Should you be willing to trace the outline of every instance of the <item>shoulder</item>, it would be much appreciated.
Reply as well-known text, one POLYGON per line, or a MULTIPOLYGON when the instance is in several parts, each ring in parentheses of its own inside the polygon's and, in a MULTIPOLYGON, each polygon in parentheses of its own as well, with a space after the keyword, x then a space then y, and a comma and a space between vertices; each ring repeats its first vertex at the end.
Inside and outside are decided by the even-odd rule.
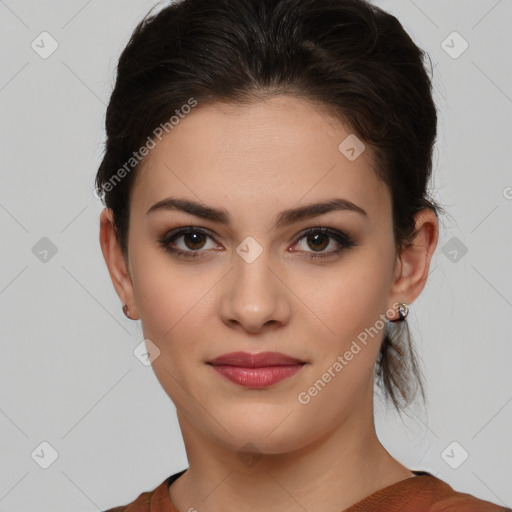
POLYGON ((452 494, 439 500, 434 502, 427 510, 429 512, 512 512, 512 509, 501 506, 486 500, 480 499, 470 494, 453 491, 452 494))
POLYGON ((119 506, 109 509, 103 512, 148 512, 151 510, 159 510, 159 508, 150 507, 151 505, 156 503, 161 504, 168 495, 167 490, 169 478, 167 478, 155 488, 149 491, 142 492, 135 500, 125 505, 119 506))
MULTIPOLYGON (((458 491, 451 487, 448 483, 425 471, 416 471, 418 476, 404 480, 381 491, 375 495, 375 499, 368 502, 369 507, 351 509, 347 512, 362 512, 380 510, 382 505, 393 511, 405 510, 417 512, 512 512, 511 509, 476 497, 470 494, 458 491)), ((365 501, 361 505, 367 505, 365 501)))
POLYGON ((425 512, 512 512, 512 509, 478 498, 473 495, 455 490, 450 485, 434 476, 429 474, 432 478, 423 480, 427 484, 425 487, 430 490, 429 495, 429 499, 430 503, 425 508, 425 512))

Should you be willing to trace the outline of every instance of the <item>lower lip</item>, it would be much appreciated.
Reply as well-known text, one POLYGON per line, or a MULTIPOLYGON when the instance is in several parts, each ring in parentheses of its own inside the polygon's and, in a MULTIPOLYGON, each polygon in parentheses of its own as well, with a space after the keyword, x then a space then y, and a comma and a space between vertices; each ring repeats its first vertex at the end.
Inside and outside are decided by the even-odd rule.
POLYGON ((263 388, 274 384, 297 373, 305 364, 298 365, 294 365, 278 366, 274 366, 257 368, 239 367, 228 365, 212 365, 215 370, 229 380, 235 383, 246 387, 257 388, 263 388))

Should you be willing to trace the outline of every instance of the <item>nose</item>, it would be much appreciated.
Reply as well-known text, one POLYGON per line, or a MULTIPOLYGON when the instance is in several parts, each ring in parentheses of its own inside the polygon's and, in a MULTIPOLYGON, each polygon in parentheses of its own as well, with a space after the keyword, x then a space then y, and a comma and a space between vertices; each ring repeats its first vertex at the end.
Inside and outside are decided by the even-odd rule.
POLYGON ((273 329, 286 325, 289 321, 291 312, 290 293, 285 284, 284 276, 279 275, 279 267, 269 258, 269 251, 264 250, 254 261, 249 262, 237 254, 233 256, 233 268, 224 281, 220 312, 223 322, 230 327, 254 334, 264 330, 273 329))

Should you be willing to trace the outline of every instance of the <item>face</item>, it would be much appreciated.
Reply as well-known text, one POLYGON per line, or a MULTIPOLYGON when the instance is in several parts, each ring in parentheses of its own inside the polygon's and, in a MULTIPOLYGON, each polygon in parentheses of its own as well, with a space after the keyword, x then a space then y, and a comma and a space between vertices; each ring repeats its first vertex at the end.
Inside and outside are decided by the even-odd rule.
POLYGON ((126 279, 115 282, 120 297, 141 320, 144 336, 160 350, 152 364, 157 378, 176 406, 180 422, 235 450, 252 441, 263 453, 279 453, 302 447, 340 425, 371 421, 374 365, 379 352, 385 318, 397 314, 389 309, 398 301, 410 302, 419 292, 419 277, 413 285, 400 275, 406 267, 411 278, 415 265, 404 265, 395 252, 390 191, 374 172, 369 147, 356 158, 338 148, 352 132, 312 104, 298 98, 280 96, 243 107, 224 104, 197 105, 148 155, 139 170, 132 192, 126 279), (249 353, 280 352, 303 362, 289 377, 262 387, 235 383, 207 362, 223 354, 240 351, 249 353), (202 204, 204 211, 192 213, 173 206, 151 207, 171 198, 202 204), (334 200, 339 207, 318 209, 305 216, 282 213, 334 200))

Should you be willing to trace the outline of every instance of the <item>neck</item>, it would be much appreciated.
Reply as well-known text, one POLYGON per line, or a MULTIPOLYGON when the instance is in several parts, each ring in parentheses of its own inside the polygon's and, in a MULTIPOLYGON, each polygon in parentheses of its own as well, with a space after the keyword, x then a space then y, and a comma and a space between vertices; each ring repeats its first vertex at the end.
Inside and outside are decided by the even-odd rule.
POLYGON ((362 408, 354 412, 336 428, 311 441, 303 440, 303 445, 285 453, 244 452, 207 437, 178 412, 178 417, 183 435, 189 463, 189 469, 170 486, 169 493, 172 501, 179 510, 195 509, 201 512, 212 512, 220 510, 227 512, 238 512, 242 502, 244 511, 291 512, 309 510, 328 512, 340 512, 380 489, 415 475, 387 453, 376 435, 372 407, 362 408))

